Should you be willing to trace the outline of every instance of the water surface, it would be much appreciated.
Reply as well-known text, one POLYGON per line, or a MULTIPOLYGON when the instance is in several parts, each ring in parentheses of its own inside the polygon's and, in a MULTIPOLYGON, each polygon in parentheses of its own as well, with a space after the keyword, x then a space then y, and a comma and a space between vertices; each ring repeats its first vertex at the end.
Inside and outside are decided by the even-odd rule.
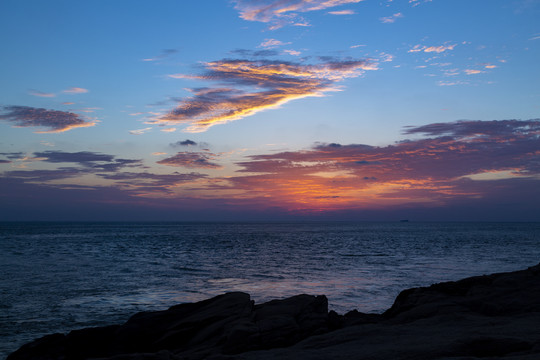
POLYGON ((540 260, 540 223, 333 223, 0 223, 0 357, 4 357, 24 343, 48 333, 65 332, 77 328, 123 322, 136 311, 164 309, 174 304, 200 300, 229 291, 246 291, 258 302, 304 293, 328 295, 330 308, 342 313, 354 309, 364 312, 381 312, 390 307, 396 295, 403 289, 488 273, 517 270, 537 264, 540 260))

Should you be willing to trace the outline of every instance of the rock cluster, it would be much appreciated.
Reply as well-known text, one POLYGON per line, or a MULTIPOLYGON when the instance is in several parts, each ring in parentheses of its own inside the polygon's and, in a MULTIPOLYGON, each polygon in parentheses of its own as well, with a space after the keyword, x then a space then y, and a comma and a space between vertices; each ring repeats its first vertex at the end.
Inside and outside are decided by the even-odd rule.
POLYGON ((429 287, 405 290, 397 297, 393 306, 383 314, 366 314, 354 311, 341 315, 328 311, 327 298, 323 296, 301 295, 256 305, 246 293, 228 293, 201 302, 178 305, 164 311, 138 313, 121 325, 75 330, 66 335, 58 334, 49 335, 25 345, 9 356, 8 360, 31 359, 284 359, 512 359, 540 359, 540 264, 527 270, 468 278, 459 281, 436 284, 429 287))

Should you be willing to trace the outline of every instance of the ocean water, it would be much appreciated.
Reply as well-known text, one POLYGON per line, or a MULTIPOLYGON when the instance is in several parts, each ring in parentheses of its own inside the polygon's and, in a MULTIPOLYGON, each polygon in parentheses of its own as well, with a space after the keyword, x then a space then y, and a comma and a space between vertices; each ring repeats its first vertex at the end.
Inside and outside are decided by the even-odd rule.
POLYGON ((165 309, 177 303, 197 301, 229 291, 247 291, 257 303, 302 293, 327 295, 331 309, 341 313, 354 309, 364 312, 381 312, 388 308, 401 290, 476 275, 523 269, 540 263, 540 223, 317 223, 0 223, 0 359, 5 357, 24 343, 49 333, 122 322, 137 311, 165 309))

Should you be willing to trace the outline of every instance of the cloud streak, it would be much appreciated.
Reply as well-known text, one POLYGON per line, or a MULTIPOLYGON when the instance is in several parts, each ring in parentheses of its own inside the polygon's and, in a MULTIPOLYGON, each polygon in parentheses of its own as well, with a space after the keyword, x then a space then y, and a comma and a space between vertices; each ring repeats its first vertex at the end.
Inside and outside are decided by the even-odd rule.
POLYGON ((56 96, 56 94, 52 93, 48 93, 37 90, 30 90, 29 93, 30 95, 40 97, 51 98, 56 96))
POLYGON ((189 78, 210 81, 218 81, 226 86, 217 87, 192 89, 193 97, 180 100, 177 107, 165 115, 149 121, 150 124, 164 124, 171 125, 181 123, 191 124, 185 132, 203 132, 212 126, 244 118, 266 109, 273 109, 290 101, 307 97, 322 96, 327 92, 338 90, 336 83, 346 78, 357 77, 367 70, 376 70, 378 65, 368 60, 352 60, 344 61, 334 60, 312 65, 308 65, 300 63, 263 60, 226 59, 205 64, 206 72, 202 75, 170 75, 175 78, 189 78))
POLYGON ((421 52, 432 53, 430 52, 441 53, 449 50, 453 50, 457 44, 453 44, 451 45, 430 46, 426 46, 416 45, 411 49, 407 52, 413 53, 417 52, 421 52))
POLYGON ((303 13, 331 8, 342 5, 358 3, 364 0, 259 0, 255 1, 243 0, 235 0, 235 7, 240 13, 240 17, 245 20, 262 22, 271 24, 270 29, 273 30, 280 28, 286 25, 306 25, 305 20, 300 17, 297 13, 303 13))
POLYGON ((62 93, 73 94, 80 94, 87 93, 90 91, 84 88, 76 87, 72 87, 62 91, 64 92, 62 93))
POLYGON ((78 128, 95 126, 97 121, 88 121, 79 115, 71 112, 45 109, 26 106, 5 106, 1 108, 0 119, 1 120, 13 123, 15 127, 44 127, 49 129, 42 131, 37 131, 37 133, 59 133, 78 128))

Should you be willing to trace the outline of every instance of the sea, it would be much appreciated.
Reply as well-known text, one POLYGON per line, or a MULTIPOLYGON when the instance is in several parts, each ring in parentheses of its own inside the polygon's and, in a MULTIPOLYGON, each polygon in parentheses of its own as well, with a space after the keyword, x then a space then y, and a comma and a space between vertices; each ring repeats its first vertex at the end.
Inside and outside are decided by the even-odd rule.
POLYGON ((7 223, 0 223, 0 358, 4 358, 25 343, 50 333, 66 333, 73 329, 121 323, 138 311, 162 310, 176 304, 202 300, 225 292, 238 291, 248 292, 256 303, 303 293, 328 296, 329 308, 343 314, 351 310, 380 313, 389 308, 400 291, 413 287, 427 286, 439 282, 456 280, 470 276, 524 269, 540 263, 540 223, 309 222, 273 223, 201 223, 25 222, 7 223))

